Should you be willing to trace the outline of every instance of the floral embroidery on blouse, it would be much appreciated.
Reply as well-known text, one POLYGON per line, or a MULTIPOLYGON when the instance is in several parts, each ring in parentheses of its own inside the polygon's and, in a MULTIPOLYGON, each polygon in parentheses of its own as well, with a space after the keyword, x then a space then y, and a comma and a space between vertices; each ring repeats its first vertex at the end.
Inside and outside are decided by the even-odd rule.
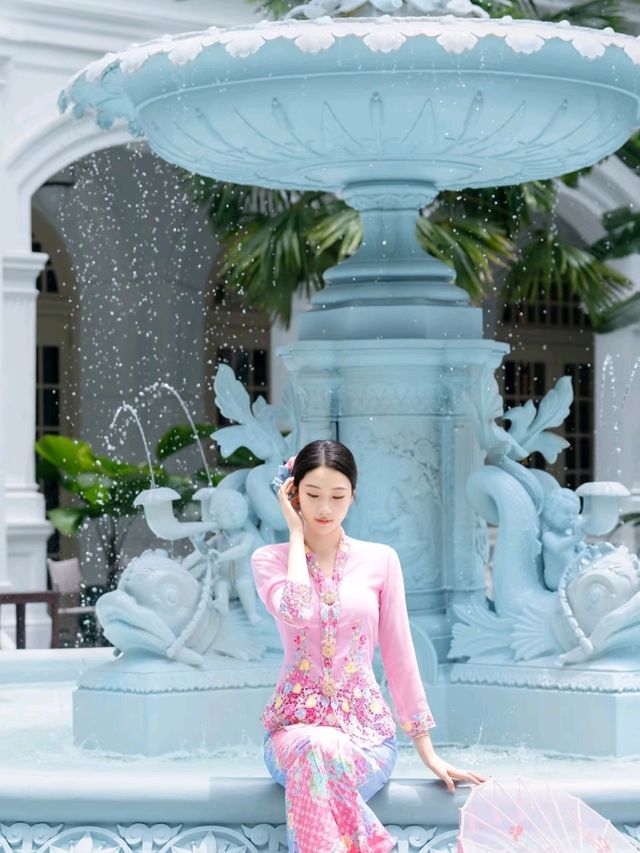
POLYGON ((321 709, 313 710, 318 703, 316 678, 312 674, 313 665, 308 652, 307 628, 296 635, 294 641, 296 646, 295 662, 287 667, 286 674, 279 684, 272 701, 264 710, 262 716, 262 723, 267 730, 274 731, 279 725, 300 722, 315 722, 321 709))
POLYGON ((388 560, 381 585, 362 586, 364 601, 355 605, 353 581, 346 587, 342 582, 351 544, 342 532, 331 577, 325 577, 313 552, 306 553, 310 584, 295 584, 286 580, 286 551, 277 558, 265 548, 263 557, 253 568, 264 601, 271 603, 271 583, 280 583, 281 600, 272 604, 274 616, 281 617, 281 632, 287 652, 276 688, 261 717, 265 729, 272 732, 297 723, 337 726, 348 733, 354 743, 364 746, 373 745, 396 734, 396 720, 404 732, 413 738, 426 733, 435 725, 424 693, 410 636, 399 560, 394 551, 388 558, 381 545, 372 558, 388 560), (371 665, 371 656, 377 640, 380 646, 396 710, 395 717, 382 694, 371 665), (344 588, 346 600, 340 601, 344 588), (284 614, 293 616, 290 622, 284 614))
POLYGON ((280 614, 285 621, 294 622, 309 619, 311 615, 312 590, 310 585, 301 583, 295 581, 287 580, 284 585, 282 598, 280 605, 280 614))
POLYGON ((322 691, 324 695, 331 698, 336 695, 336 690, 333 673, 333 660, 335 653, 337 626, 340 614, 340 586, 349 552, 349 545, 342 529, 331 577, 327 577, 323 574, 315 555, 309 551, 306 555, 309 572, 317 585, 320 602, 322 673, 322 691))

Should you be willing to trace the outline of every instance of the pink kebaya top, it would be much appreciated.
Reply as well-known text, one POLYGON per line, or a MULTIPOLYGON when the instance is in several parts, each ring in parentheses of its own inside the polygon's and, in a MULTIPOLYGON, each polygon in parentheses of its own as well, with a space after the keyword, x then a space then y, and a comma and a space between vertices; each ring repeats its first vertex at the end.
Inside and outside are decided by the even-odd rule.
POLYGON ((276 689, 261 718, 265 728, 272 732, 282 727, 299 723, 333 725, 342 728, 358 746, 373 746, 395 734, 396 726, 390 710, 383 698, 372 668, 373 651, 378 643, 398 720, 403 730, 413 738, 425 733, 436 724, 431 714, 420 675, 410 632, 401 566, 396 551, 388 545, 369 542, 348 537, 342 528, 332 579, 324 577, 314 554, 307 549, 310 584, 287 581, 289 543, 277 543, 257 548, 251 559, 258 594, 276 620, 284 650, 284 659, 276 689))

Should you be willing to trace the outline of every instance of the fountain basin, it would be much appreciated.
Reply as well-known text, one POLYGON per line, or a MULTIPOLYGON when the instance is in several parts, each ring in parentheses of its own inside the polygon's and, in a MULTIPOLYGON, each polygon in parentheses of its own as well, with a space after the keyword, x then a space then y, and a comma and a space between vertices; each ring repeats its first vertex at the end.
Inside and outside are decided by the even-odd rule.
MULTIPOLYGON (((84 751, 72 743, 71 711, 75 681, 93 665, 109 660, 110 650, 3 653, 0 659, 0 707, 3 723, 0 733, 0 849, 3 853, 114 849, 120 851, 225 850, 224 842, 252 852, 286 848, 283 826, 285 817, 283 790, 269 776, 262 759, 261 732, 254 733, 232 747, 155 757, 129 756, 84 751), (49 660, 46 680, 42 663, 49 660)), ((438 750, 450 762, 502 778, 518 775, 552 784, 580 797, 636 840, 640 823, 640 757, 602 761, 561 756, 525 748, 494 748, 473 744, 465 749, 443 743, 438 750)), ((401 746, 391 782, 369 802, 398 840, 397 851, 420 849, 437 853, 454 852, 458 812, 470 790, 460 786, 452 798, 424 767, 412 746, 401 746)))
POLYGON ((73 103, 76 116, 92 109, 102 127, 123 118, 161 157, 195 172, 220 179, 264 186, 338 191, 355 182, 406 180, 432 185, 434 189, 493 186, 558 175, 584 167, 618 149, 639 122, 640 84, 640 40, 608 31, 527 21, 438 18, 383 18, 264 22, 254 26, 211 30, 158 40, 104 57, 79 74, 60 97, 63 110, 73 103))

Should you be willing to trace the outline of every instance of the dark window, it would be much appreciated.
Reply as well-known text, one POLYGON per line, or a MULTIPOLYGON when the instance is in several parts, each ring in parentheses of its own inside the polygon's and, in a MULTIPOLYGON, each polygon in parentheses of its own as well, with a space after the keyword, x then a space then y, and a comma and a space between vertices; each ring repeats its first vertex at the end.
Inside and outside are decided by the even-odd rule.
MULTIPOLYGON (((268 400, 268 352, 264 349, 217 347, 216 363, 228 364, 234 372, 235 376, 246 388, 252 403, 261 395, 268 400)), ((217 426, 224 426, 232 423, 216 410, 217 426)))

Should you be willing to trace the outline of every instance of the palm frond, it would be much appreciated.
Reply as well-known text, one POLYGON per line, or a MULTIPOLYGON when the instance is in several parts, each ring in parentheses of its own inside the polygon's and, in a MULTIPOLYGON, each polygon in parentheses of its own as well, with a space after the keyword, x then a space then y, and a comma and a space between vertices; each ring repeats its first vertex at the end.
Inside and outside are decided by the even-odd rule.
POLYGON ((270 217, 288 210, 300 199, 301 194, 295 191, 273 190, 260 187, 217 181, 211 178, 183 171, 183 185, 197 204, 205 209, 214 233, 224 235, 241 227, 246 220, 252 220, 256 214, 270 217))
POLYGON ((286 207, 272 215, 254 213, 245 217, 241 226, 225 240, 220 273, 227 283, 241 294, 248 304, 267 312, 272 320, 278 318, 288 326, 290 322, 292 297, 301 285, 307 298, 323 285, 322 275, 326 269, 336 263, 345 252, 337 233, 335 240, 318 244, 317 236, 322 236, 321 224, 333 218, 342 203, 327 200, 323 194, 303 193, 286 207))
POLYGON ((627 298, 619 301, 604 310, 593 315, 591 321, 594 331, 603 334, 621 329, 640 322, 640 293, 635 293, 627 298))
POLYGON ((244 226, 241 232, 228 243, 220 271, 222 278, 243 297, 247 304, 268 313, 272 321, 279 317, 287 326, 290 322, 292 298, 301 285, 309 292, 320 285, 319 277, 313 266, 313 259, 301 233, 299 214, 289 212, 270 219, 261 217, 244 226))
POLYGON ((625 144, 616 154, 627 166, 637 172, 640 172, 640 132, 633 135, 625 144))
POLYGON ((510 239, 514 239, 521 230, 531 225, 537 216, 554 213, 557 200, 557 191, 553 181, 533 181, 519 185, 456 191, 441 192, 432 208, 432 219, 475 219, 490 223, 492 228, 497 227, 510 239))
POLYGON ((566 20, 574 25, 602 29, 609 27, 620 32, 631 32, 632 28, 629 21, 623 12, 620 0, 588 0, 588 2, 578 3, 561 9, 554 13, 546 13, 540 16, 542 20, 553 22, 566 20))
POLYGON ((515 257, 515 246, 502 230, 493 223, 488 224, 484 221, 470 218, 443 220, 431 220, 422 216, 418 221, 418 236, 421 244, 426 251, 454 268, 456 272, 456 283, 467 291, 474 301, 479 302, 494 283, 494 273, 496 269, 508 265, 515 257))
POLYGON ((608 234, 588 248, 600 260, 620 258, 640 252, 640 213, 628 207, 622 207, 606 213, 601 220, 608 234))
POLYGON ((559 294, 570 292, 579 298, 590 317, 597 317, 599 313, 608 310, 632 285, 625 276, 604 263, 588 250, 561 242, 552 230, 537 229, 532 233, 530 242, 524 247, 520 258, 510 269, 503 286, 503 294, 509 301, 516 302, 524 299, 535 300, 553 288, 559 294))
POLYGON ((630 25, 625 16, 620 0, 589 0, 585 2, 566 5, 556 11, 549 10, 547 3, 540 6, 533 0, 473 0, 476 4, 481 6, 492 18, 499 18, 508 15, 516 19, 526 19, 556 22, 566 19, 575 25, 593 27, 599 29, 611 27, 619 31, 630 32, 630 25))
POLYGON ((362 221, 359 212, 347 206, 344 202, 337 199, 327 200, 324 216, 319 216, 316 222, 309 230, 307 236, 309 241, 314 244, 317 252, 321 254, 330 253, 331 257, 335 257, 336 264, 356 252, 362 242, 363 232, 362 221))

